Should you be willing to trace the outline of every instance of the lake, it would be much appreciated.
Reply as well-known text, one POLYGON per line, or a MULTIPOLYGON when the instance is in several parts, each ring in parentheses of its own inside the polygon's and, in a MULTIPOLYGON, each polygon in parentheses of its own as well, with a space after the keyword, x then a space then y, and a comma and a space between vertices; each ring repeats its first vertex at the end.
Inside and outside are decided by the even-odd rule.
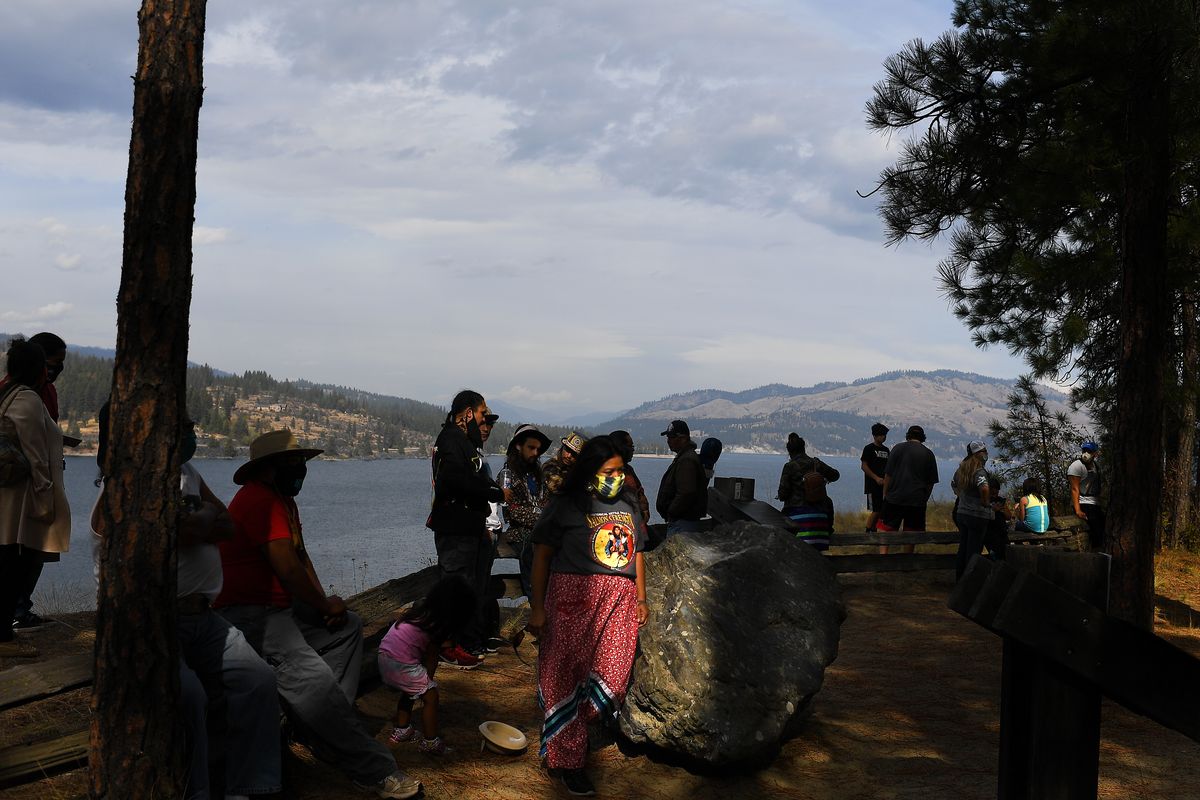
MULTIPOLYGON (((400 459, 367 461, 312 460, 304 487, 297 499, 303 521, 307 548, 322 582, 345 597, 436 562, 432 534, 424 525, 430 502, 428 459, 400 459)), ((67 457, 66 489, 73 517, 72 546, 59 562, 46 565, 34 602, 44 614, 94 607, 91 536, 88 519, 99 490, 92 484, 97 474, 94 460, 87 457, 67 457)), ((778 504, 774 497, 785 456, 725 453, 717 465, 717 476, 755 478, 755 498, 778 504)), ((856 457, 830 457, 823 460, 843 473, 841 479, 827 487, 838 509, 849 510, 865 508, 862 477, 856 457)), ((237 489, 231 477, 242 461, 198 458, 193 462, 214 492, 228 503, 237 489)), ((671 459, 642 456, 633 461, 653 504, 658 485, 671 459)), ((934 499, 952 499, 948 482, 957 463, 939 460, 942 482, 935 488, 934 499)), ((502 456, 490 456, 494 472, 501 466, 502 456)))

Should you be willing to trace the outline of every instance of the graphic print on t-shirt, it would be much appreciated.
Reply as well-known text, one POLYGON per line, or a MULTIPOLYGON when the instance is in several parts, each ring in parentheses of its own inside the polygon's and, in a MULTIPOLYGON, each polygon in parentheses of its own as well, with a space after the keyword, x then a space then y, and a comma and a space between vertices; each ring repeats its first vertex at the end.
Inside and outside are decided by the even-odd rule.
POLYGON ((612 512, 586 515, 586 522, 592 533, 592 541, 591 554, 598 563, 610 569, 619 570, 623 569, 634 559, 636 544, 633 515, 626 512, 612 512))

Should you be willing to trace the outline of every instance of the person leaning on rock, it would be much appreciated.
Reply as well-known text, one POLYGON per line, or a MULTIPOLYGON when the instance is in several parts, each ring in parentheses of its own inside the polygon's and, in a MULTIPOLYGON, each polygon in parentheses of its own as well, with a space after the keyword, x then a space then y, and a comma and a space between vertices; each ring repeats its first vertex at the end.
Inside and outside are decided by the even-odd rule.
POLYGON ((685 532, 695 532, 700 530, 700 521, 707 512, 707 487, 708 479, 698 455, 696 443, 691 439, 689 426, 682 420, 674 420, 660 435, 667 437, 667 446, 677 454, 663 476, 656 500, 656 509, 667 523, 667 536, 685 532))
POLYGON ((219 543, 225 584, 214 605, 223 617, 240 629, 252 646, 275 670, 279 694, 293 726, 317 757, 337 767, 358 785, 382 798, 409 798, 420 792, 421 784, 398 769, 390 750, 363 730, 354 710, 363 650, 362 623, 339 596, 326 594, 306 550, 295 496, 301 491, 307 474, 306 462, 323 451, 301 447, 289 429, 264 433, 250 444, 250 460, 235 472, 232 481, 242 486, 228 507, 236 529, 232 539, 219 543))

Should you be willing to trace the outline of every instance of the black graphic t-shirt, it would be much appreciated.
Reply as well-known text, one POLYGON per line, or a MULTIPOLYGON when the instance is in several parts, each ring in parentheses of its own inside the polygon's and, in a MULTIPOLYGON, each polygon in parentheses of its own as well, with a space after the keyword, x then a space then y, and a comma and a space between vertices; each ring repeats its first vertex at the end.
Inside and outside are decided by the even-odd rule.
POLYGON ((643 550, 645 543, 645 527, 637 508, 623 495, 611 503, 593 497, 587 512, 582 511, 566 496, 558 495, 543 514, 532 532, 533 543, 549 545, 557 549, 550 571, 574 574, 615 574, 632 578, 636 577, 635 554, 643 550))
MULTIPOLYGON (((864 447, 860 460, 866 463, 868 468, 876 475, 882 478, 885 474, 890 448, 872 443, 864 447)), ((882 490, 882 487, 869 476, 864 473, 864 494, 871 494, 882 490)))

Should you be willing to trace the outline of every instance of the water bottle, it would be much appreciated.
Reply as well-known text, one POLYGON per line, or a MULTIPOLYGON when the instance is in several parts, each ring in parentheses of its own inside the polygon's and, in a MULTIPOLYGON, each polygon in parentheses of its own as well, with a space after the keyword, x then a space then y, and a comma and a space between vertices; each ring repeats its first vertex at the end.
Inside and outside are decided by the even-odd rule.
POLYGON ((506 466, 500 470, 498 477, 501 488, 507 490, 513 487, 513 475, 512 470, 506 466))

